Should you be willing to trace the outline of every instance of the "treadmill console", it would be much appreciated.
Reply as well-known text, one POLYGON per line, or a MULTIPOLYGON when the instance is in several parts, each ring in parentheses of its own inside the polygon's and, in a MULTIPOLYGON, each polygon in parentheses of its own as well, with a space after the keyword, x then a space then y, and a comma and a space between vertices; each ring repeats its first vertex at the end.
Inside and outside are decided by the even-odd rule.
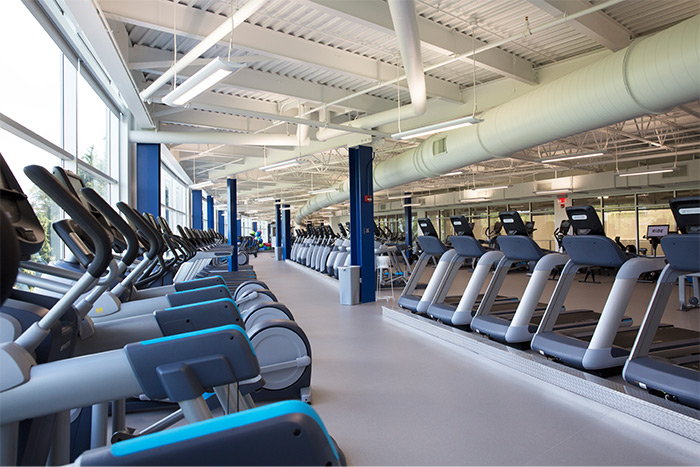
POLYGON ((669 230, 670 226, 668 225, 648 225, 647 230, 646 239, 655 238, 660 238, 665 236, 669 234, 669 230))
POLYGON ((516 235, 521 236, 528 236, 528 230, 525 224, 517 211, 507 211, 499 213, 499 217, 502 225, 505 230, 507 235, 512 236, 516 235))
POLYGON ((438 234, 429 218, 418 218, 418 224, 424 236, 438 237, 438 234))
POLYGON ((591 235, 606 236, 601 222, 594 207, 587 205, 585 206, 572 206, 566 207, 566 212, 572 227, 575 235, 591 235))
POLYGON ((681 234, 696 234, 700 233, 700 196, 688 197, 674 198, 668 201, 676 222, 678 230, 681 234))
POLYGON ((456 236, 467 236, 474 237, 473 230, 473 224, 469 223, 464 216, 451 216, 450 219, 456 236))
POLYGON ((345 237, 347 237, 347 232, 345 228, 342 223, 338 223, 338 227, 342 236, 345 237))

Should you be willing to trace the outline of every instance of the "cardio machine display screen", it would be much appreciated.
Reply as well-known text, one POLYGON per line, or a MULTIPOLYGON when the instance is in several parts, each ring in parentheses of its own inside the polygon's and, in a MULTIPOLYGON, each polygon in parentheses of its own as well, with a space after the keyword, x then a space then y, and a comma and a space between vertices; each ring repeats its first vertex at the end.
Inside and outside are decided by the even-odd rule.
POLYGON ((663 237, 669 234, 669 225, 649 225, 647 228, 647 237, 663 237))
POLYGON ((82 179, 76 175, 72 174, 73 173, 68 173, 68 178, 71 185, 76 195, 87 209, 91 210, 91 206, 80 196, 81 190, 85 185, 82 179))

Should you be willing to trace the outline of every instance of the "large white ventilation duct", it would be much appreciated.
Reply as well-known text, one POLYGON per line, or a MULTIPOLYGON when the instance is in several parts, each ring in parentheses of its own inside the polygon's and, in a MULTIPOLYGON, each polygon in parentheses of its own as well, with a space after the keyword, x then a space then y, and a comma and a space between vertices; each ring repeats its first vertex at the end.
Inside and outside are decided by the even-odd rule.
MULTIPOLYGON (((427 92, 421 52, 421 47, 414 0, 389 0, 388 2, 394 29, 397 39, 409 89, 411 104, 401 108, 398 116, 395 108, 357 119, 347 124, 347 126, 358 128, 372 128, 396 121, 398 117, 406 119, 416 117, 425 113, 427 100, 427 92)), ((338 129, 319 128, 315 137, 321 142, 348 133, 338 129)))
MULTIPOLYGON (((415 148, 377 165, 374 171, 374 190, 382 190, 441 174, 495 157, 506 157, 514 152, 561 138, 651 113, 661 113, 671 108, 700 98, 700 16, 696 16, 669 29, 635 42, 625 49, 536 89, 507 103, 484 112, 481 124, 434 135, 415 148), (443 146, 445 151, 433 152, 443 146), (444 145, 437 142, 444 138, 444 145)), ((300 211, 295 218, 298 224, 306 216, 324 207, 345 201, 349 198, 348 180, 339 186, 341 191, 314 196, 300 211)))
POLYGON ((392 21, 397 38, 411 98, 411 102, 416 115, 420 115, 425 112, 426 106, 427 94, 422 60, 420 40, 414 0, 388 0, 392 21))

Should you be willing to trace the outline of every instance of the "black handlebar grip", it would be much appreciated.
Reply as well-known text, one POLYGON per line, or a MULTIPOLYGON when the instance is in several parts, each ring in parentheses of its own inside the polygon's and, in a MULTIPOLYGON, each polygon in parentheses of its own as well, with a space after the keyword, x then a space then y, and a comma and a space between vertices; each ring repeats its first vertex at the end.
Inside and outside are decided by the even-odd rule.
POLYGON ((144 214, 139 214, 143 220, 146 226, 154 236, 158 245, 158 253, 161 254, 165 251, 165 246, 164 242, 163 237, 158 226, 153 224, 152 220, 153 216, 149 213, 142 213, 144 214))
POLYGON ((93 240, 95 247, 95 258, 88 267, 88 272, 97 279, 106 270, 112 259, 111 248, 111 236, 100 223, 75 196, 70 193, 49 171, 40 166, 31 165, 24 168, 24 172, 28 178, 58 204, 85 232, 93 240))
POLYGON ((119 201, 117 204, 118 209, 126 216, 128 220, 132 222, 148 242, 149 248, 145 255, 150 259, 154 259, 157 255, 159 251, 159 246, 158 241, 153 232, 148 226, 140 214, 133 209, 127 204, 119 201))
POLYGON ((137 257, 139 249, 139 243, 135 233, 125 220, 96 192, 91 188, 82 188, 81 192, 85 199, 107 219, 123 236, 127 243, 127 249, 122 258, 122 262, 128 265, 132 263, 137 257))

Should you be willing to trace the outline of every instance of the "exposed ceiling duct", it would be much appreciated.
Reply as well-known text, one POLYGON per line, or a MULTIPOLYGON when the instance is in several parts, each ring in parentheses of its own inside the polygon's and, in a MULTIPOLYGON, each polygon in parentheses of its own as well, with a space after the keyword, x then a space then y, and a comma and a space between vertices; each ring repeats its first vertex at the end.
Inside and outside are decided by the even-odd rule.
MULTIPOLYGON (((695 16, 671 28, 635 42, 628 47, 594 63, 540 87, 516 99, 488 110, 483 114, 484 122, 479 125, 460 129, 432 136, 417 147, 377 165, 374 171, 374 190, 386 189, 449 172, 467 165, 498 157, 506 157, 514 152, 561 138, 651 113, 658 113, 700 98, 700 20, 700 16, 695 16)), ((300 210, 295 219, 298 224, 306 216, 324 207, 345 201, 350 197, 347 179, 338 192, 321 194, 314 197, 300 210)))
MULTIPOLYGON (((427 94, 423 62, 421 52, 421 46, 414 2, 410 0, 388 0, 393 25, 399 46, 400 52, 411 99, 411 104, 401 107, 398 114, 396 108, 357 119, 343 126, 354 128, 362 128, 366 129, 373 128, 396 121, 400 117, 406 119, 416 117, 425 113, 427 101, 427 94)), ((315 137, 321 142, 347 133, 337 128, 319 128, 315 137)))
POLYGON ((427 93, 421 51, 421 46, 414 2, 413 0, 388 0, 392 21, 398 42, 401 56, 407 79, 413 110, 416 115, 422 115, 426 109, 427 93))
MULTIPOLYGON (((480 53, 502 46, 527 36, 547 30, 563 23, 572 21, 622 2, 623 0, 607 0, 607 1, 594 5, 570 15, 565 15, 541 26, 526 31, 488 44, 471 51, 463 53, 440 63, 426 66, 422 71, 424 77, 426 72, 465 58, 473 57, 480 53)), ((350 127, 368 129, 395 122, 401 119, 409 119, 421 115, 411 104, 398 109, 392 109, 357 119, 344 125, 350 127)), ((322 128, 317 131, 317 140, 324 141, 342 135, 343 131, 336 129, 322 128)), ((341 102, 345 99, 378 89, 386 85, 396 82, 392 80, 385 83, 381 83, 370 87, 362 91, 352 94, 341 100, 337 100, 335 104, 341 102)), ((408 78, 408 73, 400 78, 401 79, 408 78)), ((392 12, 392 22, 394 17, 392 12)), ((472 36, 476 32, 472 31, 472 36)))

